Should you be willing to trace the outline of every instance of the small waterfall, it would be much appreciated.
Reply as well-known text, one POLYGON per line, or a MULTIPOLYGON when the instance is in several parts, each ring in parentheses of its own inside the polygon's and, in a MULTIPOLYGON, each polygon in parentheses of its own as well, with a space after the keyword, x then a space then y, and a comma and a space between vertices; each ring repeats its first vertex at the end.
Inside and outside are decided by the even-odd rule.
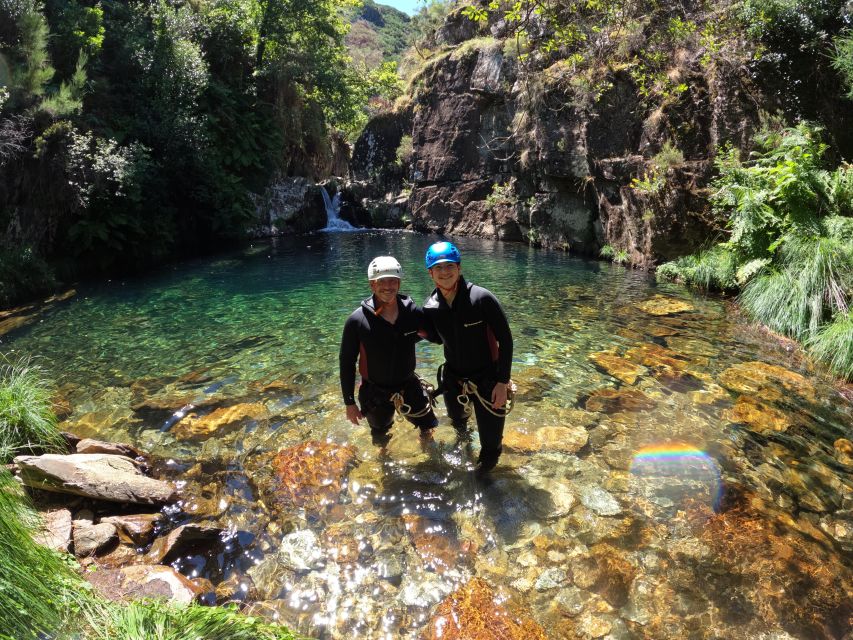
POLYGON ((339 219, 341 193, 337 192, 334 197, 330 197, 325 187, 320 186, 324 202, 327 218, 327 224, 323 231, 348 231, 357 230, 349 222, 339 219))

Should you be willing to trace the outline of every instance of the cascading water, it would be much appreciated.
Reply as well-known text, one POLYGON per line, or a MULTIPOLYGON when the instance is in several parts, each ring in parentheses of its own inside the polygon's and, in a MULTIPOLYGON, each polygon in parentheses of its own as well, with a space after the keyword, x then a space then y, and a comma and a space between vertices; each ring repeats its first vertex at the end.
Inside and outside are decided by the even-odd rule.
POLYGON ((348 222, 339 218, 340 206, 341 206, 340 197, 341 195, 339 191, 332 197, 330 197, 325 187, 321 187, 327 218, 327 225, 322 231, 334 232, 345 231, 353 231, 358 229, 348 222))

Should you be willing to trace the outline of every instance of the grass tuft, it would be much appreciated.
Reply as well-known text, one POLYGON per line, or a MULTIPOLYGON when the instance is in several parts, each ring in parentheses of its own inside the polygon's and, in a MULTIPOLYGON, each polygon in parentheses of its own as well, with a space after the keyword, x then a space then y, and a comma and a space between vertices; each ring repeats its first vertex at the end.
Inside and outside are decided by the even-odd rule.
POLYGON ((832 322, 825 325, 807 340, 806 345, 812 355, 828 364, 836 374, 848 380, 853 380, 853 313, 838 314, 832 322))
POLYGON ((245 616, 228 607, 206 607, 198 605, 183 606, 156 601, 139 601, 126 604, 112 604, 101 610, 90 622, 93 631, 92 640, 148 640, 152 638, 159 640, 296 640, 296 636, 285 627, 264 622, 256 618, 245 616))
POLYGON ((56 425, 56 419, 52 409, 50 385, 43 369, 28 358, 23 358, 13 362, 3 362, 0 366, 0 463, 7 463, 16 455, 31 451, 63 451, 65 447, 64 441, 56 425))
POLYGON ((3 622, 0 637, 21 640, 51 637, 67 626, 67 622, 85 607, 87 597, 86 584, 76 576, 70 564, 62 556, 36 544, 29 533, 39 527, 39 520, 19 486, 5 468, 0 467, 0 577, 0 618, 3 622))

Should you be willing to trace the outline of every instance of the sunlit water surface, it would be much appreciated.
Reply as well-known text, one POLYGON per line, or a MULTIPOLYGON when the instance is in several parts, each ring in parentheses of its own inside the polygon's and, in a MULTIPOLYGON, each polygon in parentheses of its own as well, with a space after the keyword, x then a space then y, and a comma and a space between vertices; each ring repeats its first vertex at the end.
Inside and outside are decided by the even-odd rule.
MULTIPOLYGON (((186 498, 170 515, 169 527, 190 521, 215 523, 230 532, 224 548, 178 557, 172 564, 188 575, 211 578, 220 600, 236 599, 315 638, 415 638, 426 627, 439 602, 476 575, 554 638, 843 638, 850 631, 853 482, 847 446, 853 412, 841 389, 798 355, 734 316, 724 301, 694 295, 679 286, 657 284, 646 274, 517 245, 460 238, 465 276, 491 289, 503 303, 515 335, 514 378, 520 387, 516 407, 508 421, 504 456, 490 480, 477 480, 472 473, 478 437, 459 438, 444 419, 432 442, 421 442, 406 422, 397 423, 388 447, 375 447, 366 429, 346 422, 338 386, 337 349, 344 320, 368 292, 365 269, 374 255, 394 254, 405 267, 404 290, 420 303, 431 289, 421 258, 432 237, 403 233, 338 233, 281 240, 226 257, 189 263, 148 278, 83 289, 30 324, 2 337, 2 351, 37 355, 74 410, 62 427, 79 435, 133 442, 161 459, 160 472, 180 482, 186 498), (352 462, 336 468, 327 452, 276 479, 272 455, 310 442, 351 445, 352 462), (208 433, 181 429, 184 414, 204 415, 235 404, 251 408, 208 433), (665 316, 644 302, 686 302, 665 316), (302 482, 324 499, 302 500, 302 482)), ((433 380, 441 349, 424 343, 418 346, 419 373, 433 380)))

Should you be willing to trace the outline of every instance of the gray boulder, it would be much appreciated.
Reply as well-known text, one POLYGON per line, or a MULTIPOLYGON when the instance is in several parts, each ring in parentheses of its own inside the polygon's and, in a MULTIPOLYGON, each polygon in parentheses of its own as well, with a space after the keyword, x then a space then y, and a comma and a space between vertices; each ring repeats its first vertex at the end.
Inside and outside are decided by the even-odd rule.
POLYGON ((40 456, 19 456, 15 458, 23 484, 29 487, 56 492, 73 494, 96 499, 122 503, 155 504, 167 503, 175 499, 175 488, 171 483, 146 477, 140 470, 138 463, 126 457, 108 454, 77 454, 67 455, 45 454, 40 456))

